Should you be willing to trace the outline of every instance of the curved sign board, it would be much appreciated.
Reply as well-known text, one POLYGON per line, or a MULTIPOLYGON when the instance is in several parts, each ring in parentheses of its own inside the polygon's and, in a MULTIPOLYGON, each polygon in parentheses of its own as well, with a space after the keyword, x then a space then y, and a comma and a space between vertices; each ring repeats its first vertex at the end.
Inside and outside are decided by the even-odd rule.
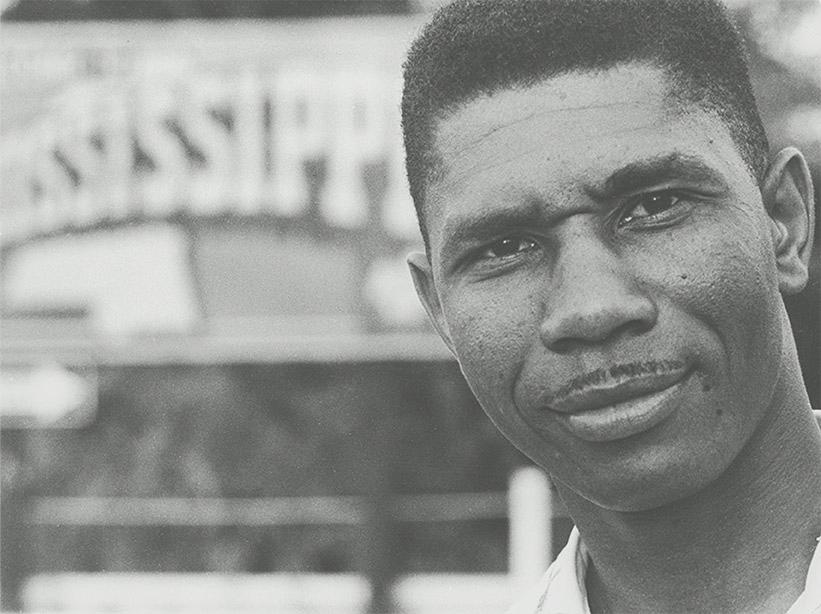
POLYGON ((3 107, 10 106, 3 119, 3 148, 14 156, 4 156, 2 169, 4 242, 134 220, 224 216, 290 218, 311 215, 330 228, 355 229, 376 225, 393 237, 413 242, 418 237, 405 178, 398 112, 402 42, 411 32, 409 21, 386 21, 403 36, 386 43, 384 34, 352 21, 277 23, 256 27, 239 24, 175 24, 179 36, 169 41, 169 26, 142 24, 118 38, 106 24, 61 25, 56 40, 44 26, 3 26, 3 107))
POLYGON ((3 289, 12 310, 86 308, 97 331, 116 336, 176 332, 194 334, 228 325, 232 329, 278 318, 291 328, 296 316, 307 313, 311 330, 323 319, 354 333, 366 327, 418 327, 425 320, 400 256, 421 243, 406 182, 399 121, 400 67, 406 45, 418 25, 411 17, 267 22, 24 24, 5 25, 0 47, 3 86, 0 101, 3 151, 0 172, 0 221, 4 254, 3 289))

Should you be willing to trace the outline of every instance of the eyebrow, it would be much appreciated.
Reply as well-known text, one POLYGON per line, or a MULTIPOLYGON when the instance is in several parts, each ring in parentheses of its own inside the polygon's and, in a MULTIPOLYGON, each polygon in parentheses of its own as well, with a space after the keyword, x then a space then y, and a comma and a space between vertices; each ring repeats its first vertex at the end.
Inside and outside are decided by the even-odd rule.
POLYGON ((679 152, 673 152, 665 155, 639 160, 628 164, 612 173, 601 185, 588 188, 588 193, 597 200, 601 200, 634 191, 655 183, 676 179, 693 182, 707 183, 721 190, 729 189, 723 176, 699 157, 679 152))
POLYGON ((512 206, 495 209, 490 212, 452 218, 446 221, 443 230, 444 239, 441 251, 444 262, 452 260, 459 250, 459 246, 465 243, 480 242, 499 235, 507 230, 518 228, 531 228, 544 219, 544 211, 536 200, 531 200, 524 206, 512 206))

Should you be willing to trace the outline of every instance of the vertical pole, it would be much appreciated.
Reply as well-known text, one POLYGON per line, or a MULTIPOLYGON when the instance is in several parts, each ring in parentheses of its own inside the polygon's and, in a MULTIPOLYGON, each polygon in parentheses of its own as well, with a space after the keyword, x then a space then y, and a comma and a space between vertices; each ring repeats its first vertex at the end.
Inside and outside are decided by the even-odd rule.
POLYGON ((2 502, 0 506, 0 543, 2 547, 0 554, 0 573, 2 584, 0 592, 0 608, 4 611, 17 611, 23 608, 20 594, 25 578, 30 572, 31 542, 25 522, 27 507, 27 483, 25 463, 26 434, 21 430, 3 429, 0 438, 2 442, 2 479, 0 485, 2 492, 2 502))
POLYGON ((548 478, 540 469, 533 467, 523 467, 514 471, 510 478, 508 495, 509 517, 509 573, 513 587, 527 586, 537 581, 549 566, 552 550, 552 496, 548 478))
POLYGON ((362 570, 369 582, 371 593, 367 614, 388 614, 395 611, 392 595, 392 589, 401 551, 397 548, 394 518, 394 486, 397 439, 402 433, 401 418, 403 401, 398 383, 394 379, 394 370, 383 365, 374 364, 360 367, 362 376, 359 385, 358 401, 362 408, 363 421, 360 426, 362 449, 362 467, 360 475, 366 488, 366 500, 362 570))
POLYGON ((394 529, 392 515, 392 498, 388 482, 380 480, 368 498, 368 508, 366 513, 367 565, 366 571, 370 585, 371 595, 368 610, 368 614, 388 614, 394 611, 392 592, 395 570, 394 529))

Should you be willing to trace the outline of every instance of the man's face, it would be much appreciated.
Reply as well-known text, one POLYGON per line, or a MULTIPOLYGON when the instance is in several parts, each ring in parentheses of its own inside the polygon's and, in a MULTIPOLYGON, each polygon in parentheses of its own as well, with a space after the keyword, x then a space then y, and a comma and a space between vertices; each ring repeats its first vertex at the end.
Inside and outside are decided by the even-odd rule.
POLYGON ((723 123, 697 108, 682 109, 667 101, 664 72, 648 66, 632 64, 597 73, 570 73, 527 88, 503 91, 468 103, 438 123, 436 146, 443 162, 442 176, 427 191, 426 218, 430 244, 430 264, 413 267, 422 296, 481 404, 501 432, 565 486, 603 507, 626 510, 646 509, 690 494, 717 478, 741 451, 773 398, 782 341, 778 280, 767 218, 758 189, 723 123))

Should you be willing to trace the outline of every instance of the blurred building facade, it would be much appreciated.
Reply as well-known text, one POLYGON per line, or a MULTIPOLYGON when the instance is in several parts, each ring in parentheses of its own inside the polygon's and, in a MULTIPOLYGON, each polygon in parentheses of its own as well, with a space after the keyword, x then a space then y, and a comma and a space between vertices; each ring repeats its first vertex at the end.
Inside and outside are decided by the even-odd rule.
MULTIPOLYGON (((2 608, 19 608, 26 577, 70 571, 197 572, 357 572, 371 578, 378 594, 398 575, 413 572, 504 572, 507 564, 505 506, 495 505, 513 468, 526 462, 487 423, 441 342, 428 326, 404 268, 404 254, 421 245, 405 181, 398 114, 401 57, 432 3, 378 2, 20 2, 6 8, 0 44, 2 157, 2 357, 3 387, 2 608), (398 514, 396 497, 460 492, 486 493, 449 518, 446 507, 398 514), (297 510, 276 515, 253 506, 285 497, 301 499, 297 510), (192 498, 215 505, 192 509, 192 498)), ((821 81, 804 46, 779 48, 772 23, 788 23, 784 12, 767 16, 773 3, 735 2, 735 8, 752 44, 753 76, 773 146, 795 142, 809 155, 817 186, 821 184, 821 81)), ((814 406, 821 407, 821 251, 816 251, 810 288, 788 304, 814 406)), ((796 12, 795 29, 819 12, 796 12)))

